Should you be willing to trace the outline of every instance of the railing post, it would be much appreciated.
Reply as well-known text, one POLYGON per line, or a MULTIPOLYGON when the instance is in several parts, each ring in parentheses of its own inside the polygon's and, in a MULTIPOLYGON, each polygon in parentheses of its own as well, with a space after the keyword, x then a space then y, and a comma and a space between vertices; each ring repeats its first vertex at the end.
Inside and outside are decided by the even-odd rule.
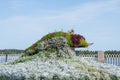
POLYGON ((6 54, 5 57, 5 62, 7 62, 8 56, 8 54, 6 54))
POLYGON ((104 52, 102 51, 98 51, 98 61, 100 62, 104 62, 105 58, 104 57, 104 52))

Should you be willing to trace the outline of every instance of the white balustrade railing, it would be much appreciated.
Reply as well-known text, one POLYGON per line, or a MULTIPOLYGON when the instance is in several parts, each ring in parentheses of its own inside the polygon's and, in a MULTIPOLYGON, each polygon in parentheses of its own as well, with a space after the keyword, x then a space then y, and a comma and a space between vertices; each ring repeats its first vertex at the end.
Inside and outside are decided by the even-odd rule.
MULTIPOLYGON (((104 61, 102 62, 107 63, 114 65, 120 66, 120 54, 104 54, 104 61)), ((94 54, 80 54, 78 55, 86 60, 93 60, 98 61, 98 56, 97 56, 94 54)))
POLYGON ((9 62, 11 62, 17 59, 22 55, 20 54, 0 54, 0 63, 9 62))

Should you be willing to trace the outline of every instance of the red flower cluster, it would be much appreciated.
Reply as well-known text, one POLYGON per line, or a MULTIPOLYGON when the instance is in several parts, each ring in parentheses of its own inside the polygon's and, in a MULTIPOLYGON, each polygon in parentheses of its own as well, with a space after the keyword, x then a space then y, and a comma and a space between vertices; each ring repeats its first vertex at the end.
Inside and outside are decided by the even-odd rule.
POLYGON ((73 46, 79 46, 80 44, 80 40, 82 37, 85 41, 85 38, 81 35, 77 34, 73 34, 72 37, 73 46))

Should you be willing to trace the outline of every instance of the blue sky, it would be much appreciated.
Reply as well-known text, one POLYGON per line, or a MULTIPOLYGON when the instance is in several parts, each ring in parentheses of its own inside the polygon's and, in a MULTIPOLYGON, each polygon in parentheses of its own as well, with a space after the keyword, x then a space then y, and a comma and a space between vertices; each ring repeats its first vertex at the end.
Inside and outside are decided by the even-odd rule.
POLYGON ((62 31, 67 31, 66 32, 72 28, 75 30, 75 33, 80 34, 84 36, 88 42, 92 42, 95 44, 86 49, 93 50, 120 50, 120 36, 119 38, 120 32, 120 5, 120 0, 1 0, 0 3, 0 49, 9 49, 7 48, 13 49, 11 48, 18 49, 24 49, 26 48, 41 38, 41 37, 50 32, 64 30, 62 31))

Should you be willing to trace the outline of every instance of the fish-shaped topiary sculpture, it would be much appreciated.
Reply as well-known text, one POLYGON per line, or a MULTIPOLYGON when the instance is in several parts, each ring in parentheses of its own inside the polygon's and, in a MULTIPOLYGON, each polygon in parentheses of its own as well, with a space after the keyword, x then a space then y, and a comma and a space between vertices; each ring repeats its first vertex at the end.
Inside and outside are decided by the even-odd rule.
POLYGON ((46 40, 50 39, 54 37, 62 37, 66 38, 67 41, 69 46, 72 47, 88 47, 89 44, 87 42, 83 36, 79 34, 72 34, 69 32, 57 31, 59 32, 53 32, 48 34, 44 36, 39 40, 31 46, 26 49, 25 51, 27 51, 29 49, 33 48, 39 44, 37 43, 39 43, 46 40))

